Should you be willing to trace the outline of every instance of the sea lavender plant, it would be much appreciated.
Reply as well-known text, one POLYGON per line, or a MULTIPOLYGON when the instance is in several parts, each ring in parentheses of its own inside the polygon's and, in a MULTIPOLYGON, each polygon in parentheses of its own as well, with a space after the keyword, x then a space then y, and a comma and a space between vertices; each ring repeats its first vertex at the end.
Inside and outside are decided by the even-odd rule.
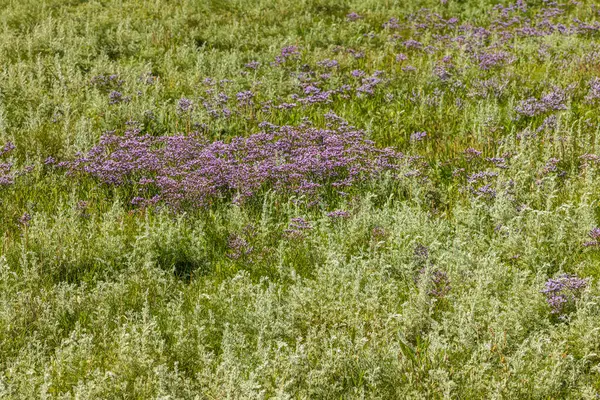
POLYGON ((402 53, 398 53, 395 57, 396 62, 400 63, 407 60, 408 58, 408 56, 407 55, 402 53))
POLYGON ((363 18, 362 16, 355 12, 351 12, 346 15, 346 20, 350 22, 353 22, 363 18))
POLYGON ((276 56, 275 61, 275 65, 283 64, 291 60, 298 60, 300 57, 300 52, 298 47, 294 45, 290 45, 282 48, 280 52, 280 55, 276 56))
POLYGON ((488 70, 494 67, 505 65, 509 63, 513 60, 510 54, 504 51, 496 51, 498 52, 483 53, 478 55, 479 67, 483 70, 488 70))
POLYGON ((414 251, 414 256, 416 261, 420 264, 424 263, 425 262, 429 259, 429 248, 421 243, 417 243, 415 246, 414 251))
POLYGON ((249 244, 245 239, 238 235, 231 234, 228 240, 228 246, 229 250, 227 254, 228 257, 235 260, 238 260, 249 255, 254 251, 254 247, 249 244))
POLYGON ((208 143, 196 135, 184 136, 156 137, 141 133, 136 129, 128 131, 122 137, 111 132, 102 137, 100 143, 85 156, 70 163, 69 173, 81 173, 91 175, 110 185, 134 185, 141 177, 152 178, 154 183, 143 186, 148 193, 157 192, 164 202, 177 207, 186 203, 198 206, 206 203, 213 199, 238 194, 247 198, 266 186, 276 190, 300 193, 312 193, 322 187, 342 182, 346 185, 355 185, 365 179, 397 168, 404 156, 390 149, 379 149, 364 138, 364 133, 342 124, 338 129, 323 130, 304 126, 296 127, 286 126, 275 129, 271 132, 252 135, 247 138, 235 138, 229 145, 222 142, 208 143))
POLYGON ((254 70, 258 69, 258 68, 260 65, 261 64, 257 61, 251 61, 245 64, 245 66, 246 68, 254 70))
POLYGON ((421 132, 415 132, 411 134, 410 139, 410 140, 414 142, 418 142, 423 140, 427 137, 427 133, 423 131, 421 132))
POLYGON ((525 116, 532 117, 552 111, 558 111, 568 109, 565 103, 567 100, 567 91, 557 88, 556 88, 552 91, 547 93, 539 99, 532 97, 522 101, 515 107, 515 111, 519 114, 525 116))
POLYGON ((350 215, 347 211, 341 210, 335 210, 330 212, 329 212, 326 214, 329 218, 334 220, 341 219, 345 219, 350 217, 350 215))
POLYGON ((13 144, 13 143, 9 141, 10 142, 6 142, 4 146, 1 148, 0 149, 0 157, 5 155, 9 153, 17 147, 13 144))
POLYGON ((383 28, 391 30, 395 30, 400 29, 400 24, 398 19, 394 17, 393 17, 383 24, 383 28))
POLYGON ((28 226, 31 219, 31 215, 29 213, 25 212, 19 219, 19 223, 23 226, 28 226))
POLYGON ((589 89, 588 93, 585 97, 585 100, 590 103, 596 102, 600 97, 600 78, 594 77, 589 83, 589 89))
MULTIPOLYGON (((448 274, 444 271, 435 267, 430 270, 430 278, 426 294, 439 300, 444 298, 450 293, 451 287, 450 280, 448 274)), ((419 270, 416 280, 418 282, 426 276, 428 268, 424 267, 419 270)))
POLYGON ((291 219, 287 229, 284 230, 284 234, 291 239, 298 239, 303 237, 306 231, 312 230, 313 226, 307 221, 301 217, 296 217, 291 219))
POLYGON ((551 313, 563 319, 571 312, 575 309, 576 300, 580 297, 582 292, 588 284, 588 279, 583 279, 575 275, 563 274, 556 278, 550 279, 545 283, 545 287, 541 292, 545 294, 547 303, 551 309, 551 313))
POLYGON ((600 246, 600 228, 595 227, 588 234, 592 240, 588 241, 583 244, 586 247, 596 247, 600 246))
POLYGON ((448 274, 444 271, 437 269, 434 270, 431 278, 432 288, 429 289, 428 294, 436 298, 441 299, 445 297, 449 293, 451 289, 450 280, 448 274))

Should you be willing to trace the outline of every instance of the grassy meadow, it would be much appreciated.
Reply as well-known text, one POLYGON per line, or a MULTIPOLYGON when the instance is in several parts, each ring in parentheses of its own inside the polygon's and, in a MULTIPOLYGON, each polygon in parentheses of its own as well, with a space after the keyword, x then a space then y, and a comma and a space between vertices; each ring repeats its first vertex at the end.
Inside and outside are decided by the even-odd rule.
POLYGON ((595 1, 479 0, 0 0, 0 399, 599 399, 600 391, 600 7, 595 1))

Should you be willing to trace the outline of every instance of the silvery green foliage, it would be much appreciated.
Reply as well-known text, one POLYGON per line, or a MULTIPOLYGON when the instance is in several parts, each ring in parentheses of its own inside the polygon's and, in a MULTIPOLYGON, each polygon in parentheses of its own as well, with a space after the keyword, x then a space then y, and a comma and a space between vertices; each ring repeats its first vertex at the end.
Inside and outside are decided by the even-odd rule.
POLYGON ((127 399, 498 398, 553 398, 596 399, 600 392, 599 227, 600 176, 598 6, 592 2, 467 2, 430 0, 411 2, 309 0, 101 2, 23 0, 0 5, 0 394, 0 399, 127 399))
MULTIPOLYGON (((249 270, 230 271, 227 279, 216 279, 214 272, 188 281, 173 273, 178 262, 207 259, 217 238, 209 241, 202 225, 193 226, 168 214, 155 216, 155 222, 140 221, 122 243, 116 240, 103 244, 105 255, 124 251, 131 256, 115 263, 104 279, 88 283, 50 282, 46 270, 61 262, 40 251, 72 216, 63 213, 53 224, 38 215, 29 223, 40 248, 1 259, 3 353, 7 355, 2 377, 3 389, 10 398, 65 394, 90 398, 127 396, 184 398, 200 396, 249 398, 347 396, 415 397, 424 395, 462 397, 551 395, 566 385, 576 394, 592 390, 585 378, 597 344, 592 333, 599 317, 597 303, 588 290, 568 323, 553 323, 540 289, 544 275, 573 261, 559 245, 567 240, 554 233, 577 229, 588 217, 584 209, 552 214, 530 214, 524 223, 521 215, 503 216, 506 229, 521 229, 509 235, 480 236, 481 209, 458 209, 462 224, 454 227, 414 207, 388 204, 375 213, 369 200, 355 209, 352 219, 334 226, 327 217, 314 221, 304 240, 313 242, 320 263, 300 273, 284 260, 287 248, 298 244, 285 239, 273 260, 275 275, 260 277, 249 270), (427 279, 416 279, 424 261, 414 257, 416 243, 428 246, 427 267, 446 270, 453 288, 442 298, 431 293, 427 279), (513 260, 511 251, 519 251, 514 242, 527 244, 545 242, 545 248, 513 260), (387 232, 378 242, 350 243, 348 237, 369 237, 375 225, 387 232), (529 231, 527 225, 553 227, 541 237, 539 229, 529 231), (513 374, 524 377, 515 382, 513 374), (555 260, 556 266, 542 260, 555 260)), ((235 208, 212 232, 244 226, 247 215, 235 208)), ((237 260, 225 258, 208 270, 231 268, 237 260)), ((81 235, 62 238, 66 247, 76 246, 81 235)), ((104 232, 98 231, 87 236, 90 243, 102 240, 104 232)), ((491 230, 505 211, 499 209, 489 223, 491 230)), ((71 258, 70 266, 86 260, 71 258)))

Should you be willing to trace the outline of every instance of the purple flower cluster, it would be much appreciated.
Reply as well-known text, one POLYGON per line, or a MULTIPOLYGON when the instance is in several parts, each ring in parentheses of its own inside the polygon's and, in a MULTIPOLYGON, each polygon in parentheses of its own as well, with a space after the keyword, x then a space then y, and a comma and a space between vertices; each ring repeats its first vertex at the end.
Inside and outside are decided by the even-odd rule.
POLYGON ((504 157, 494 157, 490 158, 486 158, 485 160, 493 164, 494 164, 495 167, 502 169, 506 169, 507 167, 506 162, 506 158, 504 157))
POLYGON ((320 61, 316 64, 324 68, 331 69, 339 66, 339 62, 336 60, 329 59, 325 59, 325 60, 320 61))
POLYGON ((362 85, 357 88, 356 91, 363 94, 373 95, 376 87, 384 82, 380 77, 384 71, 376 71, 373 75, 368 77, 362 78, 362 85))
POLYGON ((505 91, 508 86, 508 80, 504 79, 500 80, 495 77, 490 77, 492 78, 481 80, 474 80, 474 87, 469 91, 469 96, 476 97, 494 97, 498 98, 504 95, 505 91))
POLYGON ((313 228, 312 225, 303 218, 299 217, 295 217, 297 218, 292 218, 287 229, 283 232, 288 238, 292 238, 296 239, 304 237, 304 232, 313 228))
POLYGON ((481 181, 485 181, 498 176, 498 173, 491 171, 482 171, 471 174, 467 177, 467 181, 470 183, 475 183, 481 181))
POLYGON ((336 219, 343 219, 348 218, 351 216, 350 215, 347 211, 339 210, 334 210, 336 211, 329 212, 326 214, 327 216, 328 217, 335 220, 336 219))
POLYGON ((281 49, 280 55, 276 56, 275 61, 275 65, 278 65, 283 64, 289 60, 296 60, 300 58, 300 52, 297 46, 291 45, 292 46, 287 46, 281 49))
POLYGON ((438 269, 436 269, 433 273, 431 281, 433 286, 428 292, 429 295, 438 298, 443 298, 449 293, 451 289, 450 280, 446 272, 438 269))
POLYGON ((414 254, 414 258, 417 263, 418 264, 423 265, 429 258, 429 248, 421 243, 417 243, 415 246, 413 254, 414 254))
POLYGON ((400 29, 400 24, 398 19, 394 17, 392 17, 386 22, 382 25, 384 29, 395 30, 400 29))
POLYGON ((93 77, 90 81, 91 85, 99 89, 108 91, 109 90, 118 88, 122 86, 125 80, 120 79, 119 75, 115 74, 111 74, 109 75, 98 75, 93 77))
POLYGON ((423 131, 424 132, 415 132, 411 134, 410 139, 412 142, 416 142, 421 141, 427 136, 427 133, 423 131))
POLYGON ((131 100, 130 96, 125 96, 119 91, 114 90, 109 93, 109 104, 127 103, 131 100))
POLYGON ((591 103, 597 101, 600 97, 600 78, 595 78, 590 81, 589 86, 589 91, 585 98, 586 101, 591 103))
POLYGON ((260 65, 261 64, 257 61, 251 61, 245 64, 245 66, 246 68, 256 70, 260 65))
POLYGON ((466 149, 465 149, 464 153, 468 161, 475 159, 481 157, 483 153, 482 152, 471 147, 470 147, 466 149))
POLYGON ((192 100, 183 97, 178 101, 177 108, 177 112, 181 114, 189 112, 193 109, 193 104, 192 100))
POLYGON ((515 110, 518 114, 531 117, 546 113, 552 111, 566 110, 567 108, 565 103, 567 100, 567 95, 566 91, 558 88, 555 88, 554 90, 546 94, 540 99, 533 97, 523 100, 515 107, 515 110))
POLYGON ((25 212, 19 219, 19 223, 24 226, 28 226, 30 219, 31 221, 31 216, 29 213, 25 212))
POLYGON ((422 43, 418 41, 413 39, 406 40, 408 41, 403 42, 404 47, 408 49, 420 49, 423 47, 422 43))
POLYGON ((229 251, 227 255, 230 258, 236 260, 240 259, 249 255, 254 251, 254 247, 249 244, 244 238, 238 235, 234 234, 229 237, 228 241, 228 245, 229 251))
POLYGON ((86 155, 69 163, 69 172, 90 175, 109 185, 133 185, 141 194, 134 200, 140 204, 151 204, 160 201, 175 207, 187 205, 203 206, 215 199, 233 196, 238 199, 251 196, 262 189, 269 187, 275 190, 301 194, 311 194, 323 187, 351 186, 385 171, 396 169, 404 156, 390 149, 377 149, 373 142, 366 140, 363 132, 343 124, 335 129, 318 129, 305 125, 274 128, 271 132, 254 134, 246 138, 235 137, 229 144, 221 141, 209 143, 196 134, 158 137, 140 133, 137 129, 130 130, 121 135, 110 132, 102 136, 99 144, 86 155))
POLYGON ((551 309, 551 313, 563 318, 568 312, 574 310, 575 302, 587 285, 588 283, 587 279, 580 278, 574 275, 565 274, 547 281, 544 288, 541 292, 546 295, 546 300, 551 309))
POLYGON ((589 233, 589 235, 592 240, 584 243, 583 245, 586 247, 596 247, 600 246, 600 228, 596 228, 598 227, 592 229, 589 233))
POLYGON ((542 170, 542 174, 547 174, 551 172, 556 172, 558 168, 558 165, 560 161, 559 159, 553 157, 553 158, 548 159, 542 170))
POLYGON ((252 104, 253 103, 254 93, 251 91, 243 91, 237 93, 236 98, 238 102, 239 105, 244 106, 248 106, 252 104))
POLYGON ((403 53, 398 53, 395 57, 396 62, 400 63, 407 60, 408 58, 408 56, 403 53))
MULTIPOLYGON (((330 90, 323 90, 311 84, 304 86, 303 92, 308 95, 305 97, 299 97, 295 96, 294 98, 298 100, 298 102, 304 105, 308 105, 320 103, 331 103, 333 100, 332 96, 338 91, 330 90)), ((289 107, 289 104, 283 103, 283 107, 289 107)))
POLYGON ((478 56, 479 67, 484 70, 488 70, 494 67, 506 64, 512 62, 513 59, 510 54, 504 51, 498 51, 500 52, 483 53, 478 56))
POLYGON ((346 17, 347 21, 352 22, 356 21, 363 18, 363 17, 356 13, 356 12, 352 12, 346 15, 346 17))
MULTIPOLYGON (((0 161, 0 187, 10 185, 14 183, 15 173, 13 170, 13 162, 4 162, 0 161)), ((9 153, 15 149, 15 145, 11 142, 7 142, 0 150, 0 157, 2 157, 9 153)))
POLYGON ((7 142, 1 149, 0 147, 0 156, 3 156, 8 153, 15 149, 16 146, 11 142, 7 142))
POLYGON ((491 199, 495 198, 497 194, 496 190, 493 188, 491 184, 486 184, 473 190, 473 193, 477 196, 484 198, 491 199))
MULTIPOLYGON (((450 280, 448 275, 445 271, 436 268, 431 271, 431 276, 429 286, 427 290, 427 295, 440 299, 444 298, 450 291, 451 287, 450 280)), ((424 267, 419 270, 419 273, 416 279, 417 282, 425 276, 427 271, 425 267, 424 267)), ((427 255, 422 256, 418 255, 421 257, 427 257, 427 255)))

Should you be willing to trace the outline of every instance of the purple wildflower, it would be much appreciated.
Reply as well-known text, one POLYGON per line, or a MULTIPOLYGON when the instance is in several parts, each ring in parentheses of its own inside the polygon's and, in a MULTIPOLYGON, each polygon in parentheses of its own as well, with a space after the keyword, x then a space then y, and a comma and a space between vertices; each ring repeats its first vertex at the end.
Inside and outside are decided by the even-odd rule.
POLYGON ((178 101, 177 108, 178 113, 186 113, 192 110, 193 108, 193 104, 192 100, 183 97, 178 101))
POLYGON ((594 102, 599 99, 600 99, 600 78, 595 77, 591 80, 589 84, 589 91, 585 98, 586 101, 590 103, 594 102))
POLYGON ((296 239, 300 238, 304 236, 304 232, 313 228, 312 225, 303 218, 299 217, 295 217, 297 218, 292 218, 287 229, 284 232, 288 238, 292 238, 296 239))
POLYGON ((593 240, 584 243, 583 246, 588 247, 596 247, 600 246, 600 228, 597 227, 592 229, 589 233, 589 235, 593 240))
POLYGON ((480 181, 484 181, 498 176, 498 173, 494 172, 485 171, 482 171, 475 173, 467 177, 467 181, 470 183, 474 183, 480 181))
POLYGON ((411 141, 415 142, 422 141, 427 135, 428 134, 424 131, 420 132, 415 132, 411 134, 410 139, 411 141))
POLYGON ((500 52, 484 53, 478 55, 479 67, 484 70, 488 70, 494 67, 502 65, 512 62, 512 58, 510 54, 503 51, 498 51, 500 52))
POLYGON ((472 159, 481 157, 482 153, 482 152, 470 147, 465 150, 464 153, 466 156, 468 160, 472 160, 472 159))
POLYGON ((346 20, 350 22, 353 22, 363 18, 363 17, 356 13, 356 12, 352 12, 346 15, 346 20))
POLYGON ((414 250, 414 254, 415 258, 419 261, 424 261, 428 259, 429 257, 429 249, 424 245, 420 243, 417 243, 414 250))
POLYGON ((261 64, 257 61, 251 61, 245 64, 245 66, 246 68, 256 70, 260 65, 261 64))
POLYGON ((121 92, 117 91, 111 91, 109 95, 109 104, 116 104, 122 102, 126 102, 127 99, 121 92))
POLYGON ((362 85, 357 88, 356 91, 363 94, 373 95, 376 87, 384 82, 381 78, 378 77, 380 71, 376 71, 372 76, 368 77, 362 79, 362 85))
POLYGON ((540 99, 532 97, 521 101, 515 108, 515 110, 518 114, 531 117, 552 111, 566 110, 568 108, 565 104, 567 97, 566 91, 556 88, 552 91, 547 93, 540 99))
POLYGON ((475 194, 485 198, 492 199, 496 197, 496 190, 492 188, 492 187, 489 183, 478 188, 474 191, 475 194))
POLYGON ((254 249, 246 240, 238 235, 233 234, 229 238, 228 243, 229 251, 227 255, 230 258, 236 260, 240 259, 240 258, 248 256, 254 249))
POLYGON ((393 30, 400 29, 400 26, 399 21, 397 18, 393 17, 383 24, 383 28, 393 30))
POLYGON ((409 58, 408 57, 407 55, 403 53, 400 53, 395 56, 396 63, 397 62, 399 63, 405 61, 409 58))
POLYGON ((546 300, 551 309, 551 313, 560 317, 563 318, 574 309, 577 298, 579 298, 582 292, 588 284, 588 280, 580 278, 574 275, 564 274, 558 277, 547 281, 544 288, 541 292, 546 295, 546 300))
POLYGON ((329 69, 334 68, 339 66, 339 64, 337 60, 326 59, 321 61, 320 61, 317 63, 318 65, 329 69))
POLYGON ((237 100, 240 105, 245 106, 252 104, 252 100, 254 97, 254 93, 251 91, 244 91, 242 92, 238 92, 236 96, 237 100))
POLYGON ((494 157, 492 158, 486 158, 485 160, 491 163, 492 163, 498 168, 504 169, 507 168, 506 162, 506 158, 504 157, 494 157))
POLYGON ((275 60, 275 64, 277 65, 282 64, 289 60, 296 60, 300 58, 300 52, 297 46, 291 45, 292 46, 287 46, 281 49, 280 55, 276 56, 275 60))
POLYGON ((287 126, 270 128, 270 132, 235 138, 229 143, 218 142, 209 143, 199 135, 159 137, 140 133, 137 128, 126 132, 123 136, 110 132, 102 136, 99 144, 86 155, 68 164, 70 174, 79 173, 92 175, 108 185, 137 185, 142 177, 154 180, 138 188, 160 194, 163 201, 175 207, 185 205, 202 206, 217 198, 236 196, 248 197, 266 187, 303 194, 311 194, 322 187, 343 181, 350 185, 358 184, 361 180, 375 176, 385 171, 396 169, 403 156, 390 149, 379 149, 366 139, 364 133, 344 124, 335 129, 317 129, 306 125, 298 127, 287 126))
POLYGON ((326 216, 332 219, 343 219, 348 218, 351 216, 350 215, 347 211, 339 210, 334 210, 336 211, 329 212, 325 215, 328 215, 326 216))
POLYGON ((19 223, 24 226, 28 226, 30 219, 31 221, 31 216, 29 213, 25 212, 19 219, 19 223))
MULTIPOLYGON (((444 298, 451 290, 450 280, 448 274, 444 271, 440 269, 434 269, 431 273, 427 293, 430 296, 440 299, 444 298)), ((427 268, 423 267, 419 272, 419 276, 417 277, 417 281, 422 277, 426 275, 427 268)))
POLYGON ((422 47, 422 43, 413 39, 409 39, 403 43, 404 47, 408 49, 421 49, 422 47))
POLYGON ((10 152, 16 148, 16 146, 11 142, 9 141, 5 143, 5 144, 0 150, 0 156, 2 156, 10 152))
POLYGON ((542 173, 545 174, 552 172, 556 172, 557 170, 557 166, 560 161, 559 159, 555 158, 550 158, 546 163, 543 169, 542 168, 542 173))

